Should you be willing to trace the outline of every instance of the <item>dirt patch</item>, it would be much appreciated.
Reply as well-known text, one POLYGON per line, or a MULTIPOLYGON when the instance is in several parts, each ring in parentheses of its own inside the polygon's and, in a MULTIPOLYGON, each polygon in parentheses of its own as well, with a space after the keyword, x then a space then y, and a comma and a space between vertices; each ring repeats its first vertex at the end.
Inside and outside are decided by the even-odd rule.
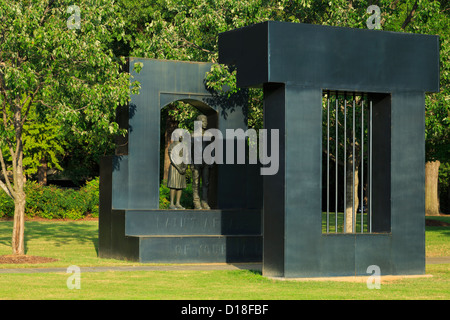
POLYGON ((3 255, 1 256, 0 257, 0 264, 36 264, 53 262, 58 260, 53 258, 36 256, 24 255, 3 255))
POLYGON ((450 223, 445 222, 443 221, 430 219, 426 219, 426 226, 430 226, 445 227, 450 226, 450 223))

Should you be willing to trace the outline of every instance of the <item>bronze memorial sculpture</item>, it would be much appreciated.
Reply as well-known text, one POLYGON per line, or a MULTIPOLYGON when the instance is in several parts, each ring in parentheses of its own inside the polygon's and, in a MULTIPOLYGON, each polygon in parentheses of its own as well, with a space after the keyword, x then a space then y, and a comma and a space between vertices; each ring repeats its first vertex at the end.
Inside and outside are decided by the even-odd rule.
MULTIPOLYGON (((178 163, 175 161, 173 151, 174 147, 182 142, 182 137, 180 137, 178 141, 173 141, 169 147, 168 152, 170 160, 170 164, 168 173, 168 177, 167 186, 170 190, 170 209, 185 209, 181 206, 180 201, 182 193, 182 190, 186 188, 186 172, 187 166, 184 162, 178 163), (176 197, 176 203, 174 203, 176 197)), ((183 150, 180 150, 179 156, 182 157, 183 150)))
MULTIPOLYGON (((260 262, 263 276, 288 278, 362 276, 377 268, 380 275, 420 275, 425 273, 424 163, 425 157, 425 93, 439 92, 439 37, 435 36, 272 21, 268 21, 219 34, 219 62, 236 68, 236 82, 239 92, 226 97, 206 87, 205 77, 213 64, 136 58, 130 57, 128 64, 131 75, 143 85, 139 94, 131 94, 129 104, 118 116, 127 132, 126 140, 116 154, 102 159, 100 175, 99 257, 157 263, 217 263, 260 262), (328 151, 324 152, 324 140, 329 141, 331 125, 324 125, 324 117, 343 106, 345 115, 348 101, 353 102, 353 124, 357 104, 362 96, 367 103, 361 127, 368 133, 363 138, 367 170, 363 177, 369 189, 368 217, 364 218, 367 228, 340 232, 336 221, 334 232, 324 227, 322 217, 325 210, 328 218, 331 180, 328 151), (159 210, 161 109, 175 101, 188 102, 201 113, 202 128, 196 123, 192 168, 194 205, 196 210, 159 210), (216 162, 202 159, 203 153, 210 158, 235 159, 235 136, 229 138, 226 132, 248 134, 248 88, 262 88, 264 96, 264 129, 279 134, 279 140, 261 153, 277 154, 277 172, 262 175, 267 164, 216 162), (215 141, 218 135, 226 137, 224 152, 215 141), (139 73, 132 68, 137 63, 144 65, 139 73), (324 105, 332 101, 337 103, 335 109, 324 105), (208 132, 215 138, 210 142, 208 132)), ((335 180, 335 218, 345 198, 339 175, 335 180)), ((346 141, 346 120, 343 128, 335 125, 345 136, 337 142, 346 141)))
POLYGON ((207 117, 204 115, 199 115, 196 120, 202 122, 202 132, 200 137, 194 132, 193 139, 195 142, 196 138, 202 142, 197 144, 194 142, 194 149, 193 159, 191 167, 192 171, 192 181, 193 199, 194 209, 201 209, 210 210, 210 207, 208 203, 209 179, 209 174, 211 165, 207 164, 204 160, 202 156, 203 151, 206 145, 202 138, 205 131, 207 127, 207 117), (201 198, 199 193, 200 185, 200 179, 202 186, 202 191, 201 198), (196 161, 196 155, 198 155, 201 161, 196 161), (196 149, 201 145, 201 151, 196 149))
MULTIPOLYGON (((262 257, 262 237, 261 233, 262 207, 262 178, 259 174, 260 166, 247 164, 241 165, 215 163, 207 168, 192 163, 192 142, 201 142, 198 155, 206 154, 206 162, 216 156, 216 150, 206 136, 209 131, 201 129, 201 122, 194 123, 201 141, 196 141, 187 130, 178 130, 173 136, 173 141, 179 141, 177 134, 182 133, 183 141, 173 146, 173 157, 180 164, 180 157, 194 172, 199 189, 203 180, 203 198, 200 189, 196 193, 212 210, 191 210, 180 200, 185 210, 160 208, 161 160, 161 109, 175 101, 182 101, 196 108, 199 113, 207 117, 207 125, 212 134, 220 132, 225 137, 228 129, 247 131, 247 91, 241 90, 226 99, 207 88, 205 84, 205 76, 211 69, 212 63, 161 60, 130 57, 128 66, 134 78, 143 85, 139 94, 131 94, 129 104, 118 110, 118 123, 127 130, 127 134, 117 147, 115 154, 102 159, 101 169, 99 227, 99 256, 103 258, 113 258, 152 263, 217 263, 260 262, 262 257), (142 63, 142 70, 138 73, 132 68, 135 63, 142 63), (207 150, 200 147, 204 140, 207 150)), ((172 191, 175 207, 177 194, 181 191, 172 191)), ((222 156, 226 159, 228 154, 225 149, 222 156)), ((186 189, 181 193, 184 199, 186 189)))

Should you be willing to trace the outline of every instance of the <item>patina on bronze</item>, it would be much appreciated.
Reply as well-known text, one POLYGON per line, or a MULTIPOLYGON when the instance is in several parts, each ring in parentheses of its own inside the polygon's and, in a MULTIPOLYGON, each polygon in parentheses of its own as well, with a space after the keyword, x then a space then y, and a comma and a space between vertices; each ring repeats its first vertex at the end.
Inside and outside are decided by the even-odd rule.
MULTIPOLYGON (((194 160, 191 165, 192 173, 192 181, 193 201, 194 209, 200 209, 209 210, 210 208, 208 202, 209 180, 209 176, 211 165, 207 164, 202 157, 201 163, 197 163, 196 164, 194 160), (200 182, 201 180, 202 191, 200 197, 200 182)), ((208 125, 207 118, 205 115, 198 115, 197 120, 202 122, 202 136, 208 125)), ((199 145, 201 145, 202 150, 198 150, 202 153, 205 148, 206 144, 201 137, 196 136, 194 131, 194 140, 199 139, 203 142, 199 145)), ((197 150, 194 150, 194 155, 197 150)), ((196 148, 195 144, 193 148, 196 148)))
MULTIPOLYGON (((178 163, 175 161, 173 151, 174 147, 182 142, 183 137, 181 136, 178 141, 173 141, 169 147, 168 152, 170 163, 168 174, 167 186, 170 190, 170 202, 169 209, 176 210, 181 209, 185 209, 180 203, 182 192, 186 187, 186 172, 187 166, 184 162, 178 163), (174 202, 176 197, 176 204, 174 202)), ((179 156, 182 157, 183 150, 181 148, 179 156)))

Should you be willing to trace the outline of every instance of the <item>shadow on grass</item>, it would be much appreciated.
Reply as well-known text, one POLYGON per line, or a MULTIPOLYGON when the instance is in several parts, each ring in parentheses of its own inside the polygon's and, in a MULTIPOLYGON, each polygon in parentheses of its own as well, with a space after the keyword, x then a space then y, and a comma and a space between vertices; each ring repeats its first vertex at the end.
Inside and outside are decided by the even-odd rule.
MULTIPOLYGON (((43 242, 48 242, 57 247, 65 245, 68 243, 77 243, 81 244, 92 243, 98 255, 98 226, 96 225, 73 222, 57 222, 26 221, 25 226, 25 254, 28 251, 27 242, 38 239, 43 242)), ((0 223, 0 245, 11 246, 11 242, 13 222, 11 221, 8 221, 0 223)))
POLYGON ((248 271, 248 272, 253 274, 255 275, 262 276, 262 271, 260 270, 255 270, 251 269, 249 270, 248 271))
POLYGON ((0 224, 0 245, 11 247, 12 228, 13 224, 12 222, 3 222, 1 223, 0 224))

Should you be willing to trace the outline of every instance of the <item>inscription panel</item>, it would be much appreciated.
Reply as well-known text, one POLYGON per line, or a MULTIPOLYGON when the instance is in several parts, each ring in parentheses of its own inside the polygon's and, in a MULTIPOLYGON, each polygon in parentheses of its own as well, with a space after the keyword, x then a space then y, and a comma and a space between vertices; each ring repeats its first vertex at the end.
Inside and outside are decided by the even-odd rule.
POLYGON ((153 262, 157 263, 176 262, 219 262, 260 262, 262 259, 262 236, 226 236, 196 237, 186 236, 184 237, 147 237, 141 239, 141 262, 153 262))
MULTIPOLYGON (((188 216, 173 214, 164 216, 160 215, 156 216, 156 228, 159 230, 194 230, 194 229, 205 232, 215 230, 220 230, 222 223, 220 217, 214 216, 188 216)), ((233 219, 228 219, 227 223, 231 226, 233 223, 233 219)))
POLYGON ((175 211, 169 210, 148 210, 142 211, 134 210, 126 211, 126 224, 125 231, 128 236, 174 235, 261 235, 261 210, 210 210, 206 211, 192 210, 175 211))

